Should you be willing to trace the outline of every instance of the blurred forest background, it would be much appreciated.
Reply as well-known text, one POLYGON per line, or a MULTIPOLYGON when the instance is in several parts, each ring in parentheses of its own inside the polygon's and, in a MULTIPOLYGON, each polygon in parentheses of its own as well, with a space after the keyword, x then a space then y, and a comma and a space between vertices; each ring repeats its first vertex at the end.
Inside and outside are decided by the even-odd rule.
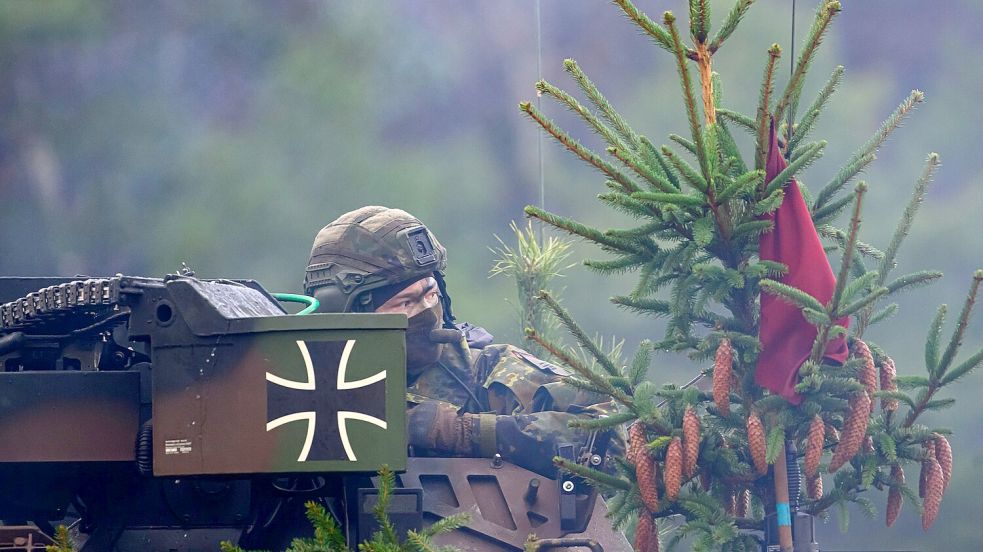
MULTIPOLYGON (((573 57, 639 131, 659 142, 686 129, 674 65, 603 1, 541 0, 542 67, 538 69, 536 4, 532 0, 393 2, 242 2, 230 0, 152 2, 45 0, 0 3, 0 275, 165 275, 186 262, 202 277, 253 277, 273 291, 299 291, 313 235, 342 212, 370 203, 402 207, 422 218, 450 251, 449 284, 459 317, 484 325, 502 341, 517 341, 512 281, 488 277, 498 237, 514 242, 508 226, 526 204, 540 202, 538 132, 515 108, 520 100, 534 100, 537 75, 571 90, 561 60, 573 57)), ((805 173, 804 182, 821 186, 914 87, 926 91, 927 101, 882 151, 864 178, 871 184, 861 239, 884 247, 929 151, 940 152, 943 167, 900 258, 899 272, 932 267, 946 272, 942 282, 904 297, 900 314, 867 334, 895 356, 900 374, 923 373, 923 338, 938 302, 958 309, 974 269, 983 266, 983 165, 978 151, 983 140, 978 101, 983 95, 982 3, 977 0, 867 0, 844 3, 803 96, 810 100, 836 64, 846 65, 846 79, 814 135, 829 140, 825 158, 805 173)), ((939 522, 925 535, 910 504, 893 530, 883 530, 883 512, 870 522, 855 514, 849 535, 841 535, 832 519, 820 528, 823 549, 977 550, 983 541, 978 515, 983 511, 983 400, 983 373, 967 378, 942 424, 954 427, 955 482, 948 489, 939 522)), ((724 85, 724 106, 753 114, 767 49, 772 42, 783 44, 783 78, 788 72, 792 0, 759 0, 715 64, 724 85)), ((576 265, 561 282, 566 304, 588 330, 627 339, 627 347, 662 334, 661 322, 618 311, 606 298, 627 291, 636 277, 605 281, 576 265)), ((548 140, 543 141, 546 208, 603 228, 627 225, 619 213, 597 208, 603 180, 548 140)), ((684 382, 699 370, 684 358, 662 354, 650 372, 655 381, 684 382)), ((796 22, 799 41, 808 31, 816 1, 798 0, 796 22)), ((655 17, 668 8, 684 14, 685 1, 640 0, 637 5, 655 17)), ((968 352, 983 344, 983 314, 971 321, 968 352)), ((584 130, 553 104, 543 108, 569 130, 584 130)), ((603 254, 577 246, 571 261, 603 254)), ((715 1, 715 25, 733 2, 715 1)))

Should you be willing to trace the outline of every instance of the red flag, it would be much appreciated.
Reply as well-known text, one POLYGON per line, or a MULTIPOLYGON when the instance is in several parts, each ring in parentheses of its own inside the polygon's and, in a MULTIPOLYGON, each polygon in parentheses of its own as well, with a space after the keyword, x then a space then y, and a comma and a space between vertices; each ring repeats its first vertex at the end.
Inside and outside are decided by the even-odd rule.
MULTIPOLYGON (((759 259, 779 262, 788 266, 788 272, 779 281, 808 293, 821 303, 828 304, 834 292, 836 280, 811 218, 809 210, 794 179, 785 184, 783 202, 777 210, 766 217, 774 221, 774 229, 759 238, 759 259)), ((794 392, 799 368, 809 358, 818 330, 804 318, 799 307, 769 293, 762 293, 759 337, 763 348, 756 363, 755 381, 760 385, 784 397, 793 404, 799 404, 803 398, 794 392)), ((765 182, 769 182, 788 166, 778 146, 776 132, 772 121, 765 182)), ((845 338, 841 337, 827 344, 824 358, 841 363, 847 359, 848 349, 845 338)), ((847 316, 835 323, 847 327, 850 320, 847 316)))

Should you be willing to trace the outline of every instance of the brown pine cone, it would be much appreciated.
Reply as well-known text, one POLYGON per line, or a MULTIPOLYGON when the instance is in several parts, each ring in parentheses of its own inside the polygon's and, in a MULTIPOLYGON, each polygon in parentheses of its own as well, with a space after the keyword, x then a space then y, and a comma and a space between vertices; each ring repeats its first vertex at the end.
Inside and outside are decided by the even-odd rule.
POLYGON ((692 406, 688 406, 685 411, 683 421, 683 475, 688 478, 693 476, 696 471, 700 445, 700 420, 692 406))
POLYGON ((725 512, 729 515, 736 517, 737 501, 737 491, 729 491, 727 495, 725 504, 724 505, 725 512))
POLYGON ((724 416, 729 416, 729 399, 730 389, 733 367, 733 357, 734 351, 729 339, 725 338, 719 343, 716 353, 714 364, 712 384, 712 390, 714 402, 721 415, 724 416))
POLYGON ((941 435, 937 435, 935 439, 935 456, 939 463, 942 470, 944 486, 947 487, 951 479, 953 467, 953 459, 951 447, 947 439, 941 435))
POLYGON ((825 434, 825 425, 821 417, 817 413, 811 422, 805 447, 804 464, 804 472, 807 477, 812 477, 817 473, 823 450, 825 434))
MULTIPOLYGON (((880 386, 882 391, 897 391, 896 376, 896 369, 894 361, 890 357, 886 357, 880 368, 880 386)), ((897 399, 881 398, 881 408, 885 411, 893 411, 897 410, 899 403, 897 399)))
POLYGON ((658 552, 658 531, 651 512, 644 511, 639 513, 639 518, 635 534, 635 550, 638 552, 658 552))
POLYGON ((865 392, 860 392, 852 397, 850 401, 851 409, 849 414, 845 421, 842 436, 834 451, 833 457, 828 468, 828 473, 833 473, 856 455, 863 443, 870 414, 871 401, 869 395, 865 392))
POLYGON ((927 461, 928 467, 925 486, 925 495, 923 503, 922 526, 924 530, 928 530, 934 522, 938 513, 944 491, 944 485, 942 469, 937 460, 933 457, 927 461))
POLYGON ((682 446, 679 437, 673 437, 670 443, 666 454, 664 478, 666 497, 671 501, 676 500, 681 486, 683 457, 682 446))
POLYGON ((636 421, 628 427, 628 446, 626 454, 626 459, 631 463, 635 465, 638 461, 639 454, 646 450, 646 440, 645 429, 640 421, 636 421))
POLYGON ((657 472, 657 466, 654 459, 646 450, 638 454, 636 465, 636 476, 640 494, 644 504, 652 512, 657 512, 659 509, 659 502, 656 482, 657 472))
POLYGON ((928 465, 926 461, 922 461, 920 466, 919 481, 918 491, 919 497, 924 499, 926 490, 926 484, 928 472, 928 465))
MULTIPOLYGON (((886 526, 891 528, 900 513, 903 503, 903 496, 900 491, 898 486, 892 485, 889 490, 886 508, 886 526)), ((893 464, 891 470, 891 477, 897 485, 903 485, 905 482, 905 476, 901 464, 893 464)))
POLYGON ((734 516, 738 518, 747 518, 750 510, 750 501, 751 495, 749 489, 745 488, 737 492, 735 500, 734 516))
POLYGON ((821 475, 817 472, 815 475, 807 478, 807 493, 809 498, 813 500, 819 500, 823 495, 823 483, 821 475))
POLYGON ((860 340, 855 340, 855 353, 857 357, 862 358, 864 362, 858 373, 858 379, 866 388, 869 395, 872 397, 877 390, 878 377, 872 354, 867 344, 860 340))
POLYGON ((747 424, 748 439, 750 454, 756 470, 758 474, 762 475, 767 473, 768 465, 766 459, 766 453, 767 449, 765 433, 762 423, 756 414, 751 413, 748 419, 747 424))

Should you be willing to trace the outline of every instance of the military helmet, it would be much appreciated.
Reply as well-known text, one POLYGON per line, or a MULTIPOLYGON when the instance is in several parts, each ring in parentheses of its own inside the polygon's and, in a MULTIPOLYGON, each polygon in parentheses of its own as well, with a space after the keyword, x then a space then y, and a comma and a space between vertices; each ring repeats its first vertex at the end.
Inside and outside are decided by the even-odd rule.
POLYGON ((442 282, 442 274, 446 267, 446 250, 417 218, 402 210, 376 206, 367 206, 343 215, 320 230, 315 238, 306 272, 304 284, 305 292, 316 297, 321 303, 320 312, 336 312, 371 311, 409 284, 423 277, 434 275, 442 282))

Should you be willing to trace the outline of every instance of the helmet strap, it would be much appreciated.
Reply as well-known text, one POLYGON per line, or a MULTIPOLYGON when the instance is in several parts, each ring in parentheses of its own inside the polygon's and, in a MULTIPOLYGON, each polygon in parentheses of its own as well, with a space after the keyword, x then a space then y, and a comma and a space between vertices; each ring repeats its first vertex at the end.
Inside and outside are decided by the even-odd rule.
POLYGON ((446 283, 442 274, 438 271, 434 271, 433 275, 437 283, 438 289, 441 295, 441 303, 443 311, 443 327, 447 329, 455 329, 455 318, 452 313, 451 306, 451 298, 448 293, 446 283))

